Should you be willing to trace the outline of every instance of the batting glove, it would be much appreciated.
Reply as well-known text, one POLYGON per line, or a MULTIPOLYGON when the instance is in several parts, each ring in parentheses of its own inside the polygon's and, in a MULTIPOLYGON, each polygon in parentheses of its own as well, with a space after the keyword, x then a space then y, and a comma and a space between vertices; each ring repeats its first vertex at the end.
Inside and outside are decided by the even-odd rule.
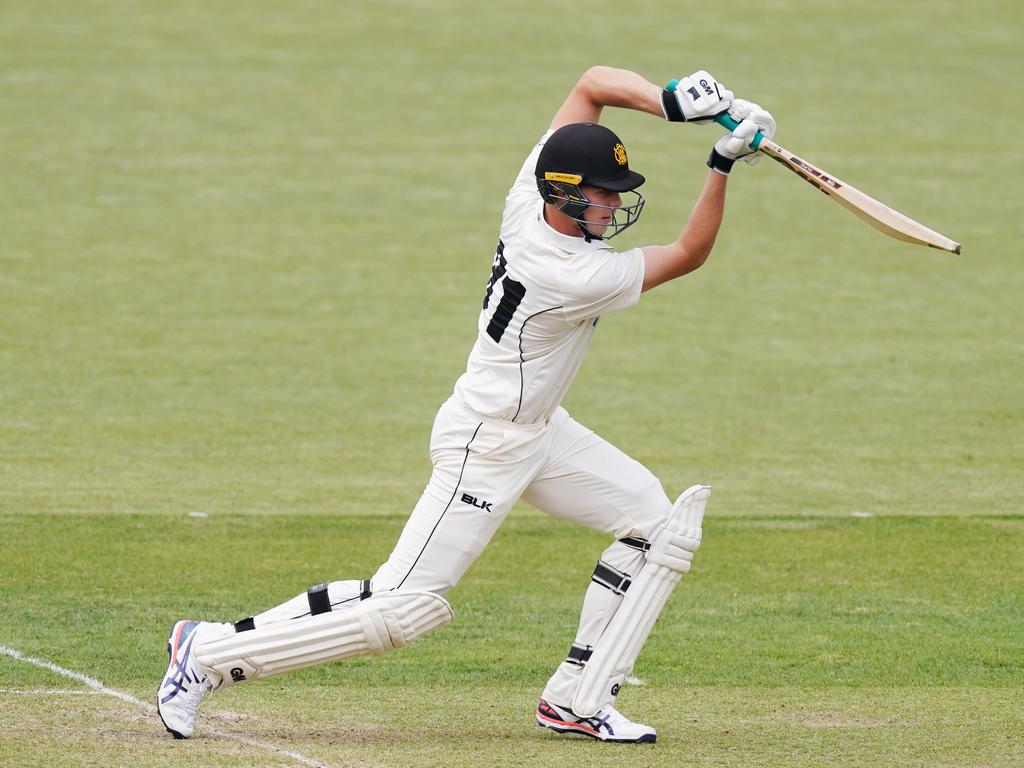
POLYGON ((733 98, 733 93, 727 89, 706 71, 700 70, 678 81, 673 81, 662 91, 662 107, 667 120, 677 122, 708 123, 717 115, 727 111, 733 98))
MULTIPOLYGON (((730 105, 728 112, 731 117, 739 122, 749 118, 757 124, 759 129, 766 139, 772 139, 776 130, 776 122, 772 115, 757 104, 743 99, 734 99, 730 105)), ((757 152, 751 152, 743 156, 743 161, 750 165, 756 165, 761 159, 761 154, 757 152)))
POLYGON ((727 175, 731 172, 732 167, 736 160, 746 156, 755 151, 748 147, 758 130, 758 125, 752 119, 745 119, 733 131, 719 139, 714 146, 707 161, 709 167, 720 174, 727 175))
POLYGON ((707 166, 724 175, 728 175, 736 159, 741 159, 753 166, 759 159, 758 154, 750 145, 759 129, 768 140, 774 135, 776 124, 771 114, 754 103, 743 100, 735 100, 729 111, 730 115, 741 123, 731 132, 717 141, 707 161, 707 166))

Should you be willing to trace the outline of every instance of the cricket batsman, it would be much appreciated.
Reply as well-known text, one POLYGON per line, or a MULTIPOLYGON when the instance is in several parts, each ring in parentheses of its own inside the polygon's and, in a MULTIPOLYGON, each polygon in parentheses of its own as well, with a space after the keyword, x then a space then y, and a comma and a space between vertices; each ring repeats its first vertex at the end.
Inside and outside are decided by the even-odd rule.
POLYGON ((672 590, 689 568, 701 538, 701 523, 710 488, 695 484, 672 502, 656 477, 646 468, 572 418, 560 404, 579 369, 603 315, 633 306, 644 292, 698 268, 708 259, 721 224, 728 178, 736 160, 756 158, 749 145, 758 129, 771 139, 776 121, 757 104, 739 99, 703 69, 663 89, 631 71, 595 65, 581 76, 524 162, 507 195, 497 244, 478 319, 478 336, 452 394, 437 412, 430 440, 432 474, 391 555, 370 578, 321 583, 278 606, 233 623, 179 620, 168 640, 169 664, 157 694, 160 718, 175 739, 192 736, 202 696, 225 686, 355 656, 378 654, 404 645, 453 619, 452 609, 444 597, 481 553, 517 500, 610 535, 611 543, 599 557, 583 601, 578 631, 542 692, 536 714, 537 724, 560 734, 578 734, 606 742, 653 743, 656 729, 629 719, 615 708, 616 697, 672 590), (637 221, 645 202, 638 190, 646 178, 631 168, 623 141, 599 122, 605 106, 638 110, 671 122, 703 124, 726 111, 740 124, 713 144, 701 193, 678 239, 668 244, 616 251, 609 241, 637 221))

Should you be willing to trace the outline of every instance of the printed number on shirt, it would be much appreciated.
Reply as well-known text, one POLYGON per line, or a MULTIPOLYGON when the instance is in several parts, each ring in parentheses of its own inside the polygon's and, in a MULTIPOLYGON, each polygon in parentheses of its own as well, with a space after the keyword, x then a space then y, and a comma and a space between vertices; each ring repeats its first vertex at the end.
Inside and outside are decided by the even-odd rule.
POLYGON ((504 244, 499 241, 485 295, 482 309, 487 310, 491 301, 495 286, 500 281, 502 294, 492 314, 486 330, 488 335, 498 344, 527 291, 525 286, 505 275, 507 268, 507 263, 504 257, 504 244))

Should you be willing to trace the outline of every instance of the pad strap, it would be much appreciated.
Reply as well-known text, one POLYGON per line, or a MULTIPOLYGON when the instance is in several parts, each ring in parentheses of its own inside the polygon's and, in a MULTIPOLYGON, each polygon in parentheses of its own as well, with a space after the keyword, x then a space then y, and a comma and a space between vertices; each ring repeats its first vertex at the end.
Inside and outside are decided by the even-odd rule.
POLYGON ((311 616, 314 616, 325 613, 330 612, 332 609, 328 592, 328 583, 321 583, 310 588, 307 592, 307 597, 311 616))
POLYGON ((574 643, 571 647, 565 662, 578 666, 583 667, 590 658, 593 652, 593 647, 589 645, 583 646, 574 643))
POLYGON ((637 537, 627 537, 617 540, 621 543, 631 548, 644 552, 650 551, 651 545, 650 541, 637 537))
POLYGON ((610 590, 614 593, 620 595, 624 594, 629 588, 632 582, 632 577, 628 574, 617 570, 603 561, 599 560, 596 566, 592 577, 592 581, 610 590))

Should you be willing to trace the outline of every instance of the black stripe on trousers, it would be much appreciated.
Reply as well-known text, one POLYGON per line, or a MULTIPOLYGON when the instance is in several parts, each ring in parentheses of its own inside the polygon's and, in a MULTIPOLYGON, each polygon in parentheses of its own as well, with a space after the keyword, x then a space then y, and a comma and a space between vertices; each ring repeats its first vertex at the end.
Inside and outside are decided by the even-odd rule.
POLYGON ((406 575, 396 587, 388 591, 393 591, 401 588, 405 581, 410 576, 437 529, 450 507, 459 489, 469 455, 469 450, 472 443, 475 439, 484 422, 480 422, 466 446, 464 459, 461 466, 459 476, 451 497, 445 508, 435 524, 421 550, 406 575))

